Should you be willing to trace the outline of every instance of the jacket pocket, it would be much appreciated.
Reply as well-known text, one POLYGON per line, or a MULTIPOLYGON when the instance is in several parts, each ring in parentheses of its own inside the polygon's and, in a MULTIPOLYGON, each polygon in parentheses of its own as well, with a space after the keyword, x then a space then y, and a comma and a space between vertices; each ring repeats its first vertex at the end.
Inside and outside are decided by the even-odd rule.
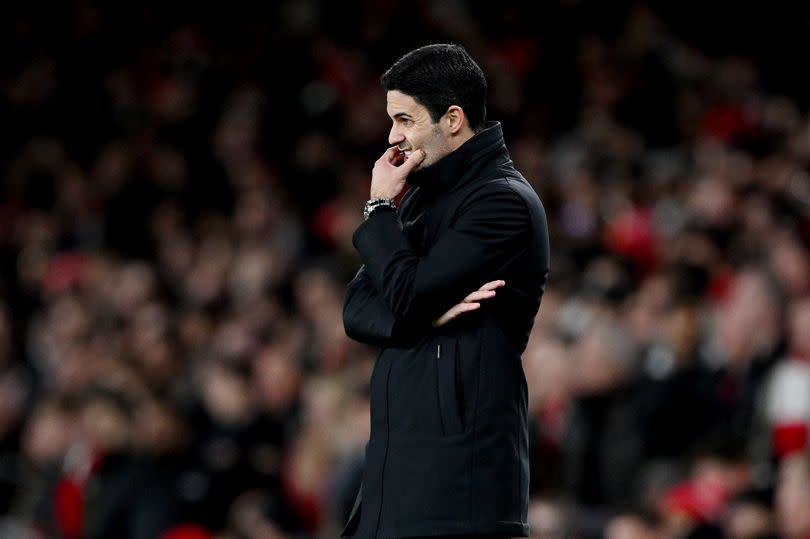
POLYGON ((458 380, 457 350, 456 341, 452 339, 441 339, 437 345, 436 350, 437 374, 437 390, 440 416, 443 435, 447 436, 462 433, 464 429, 463 424, 462 405, 463 401, 458 380))

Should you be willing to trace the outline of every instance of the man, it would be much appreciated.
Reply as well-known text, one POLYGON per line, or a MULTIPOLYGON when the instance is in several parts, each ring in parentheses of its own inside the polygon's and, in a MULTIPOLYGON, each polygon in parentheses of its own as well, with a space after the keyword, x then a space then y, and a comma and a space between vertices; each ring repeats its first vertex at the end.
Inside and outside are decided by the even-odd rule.
POLYGON ((528 480, 527 387, 520 360, 542 296, 550 262, 545 212, 535 192, 511 164, 498 122, 485 125, 486 83, 482 70, 460 45, 431 45, 407 53, 380 78, 387 95, 387 111, 393 122, 389 137, 390 147, 375 164, 365 218, 352 238, 364 264, 348 288, 344 309, 344 327, 350 338, 381 347, 370 382, 371 429, 361 490, 343 534, 363 539, 429 537, 510 537, 527 535, 528 480), (407 180, 411 186, 398 209, 394 202, 407 180))

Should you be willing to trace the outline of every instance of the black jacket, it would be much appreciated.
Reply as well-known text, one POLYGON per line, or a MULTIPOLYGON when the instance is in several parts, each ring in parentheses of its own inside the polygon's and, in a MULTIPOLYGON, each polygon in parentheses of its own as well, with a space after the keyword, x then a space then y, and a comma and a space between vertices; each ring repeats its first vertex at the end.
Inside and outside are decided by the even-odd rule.
POLYGON ((528 535, 527 516, 529 486, 527 404, 527 389, 521 359, 541 299, 549 267, 549 246, 545 212, 536 193, 510 161, 499 124, 491 124, 449 155, 424 170, 409 175, 411 186, 399 209, 379 208, 356 231, 352 240, 365 264, 349 286, 343 310, 346 334, 356 340, 382 347, 370 380, 371 427, 361 491, 343 535, 383 539, 431 535, 480 534, 528 535), (437 329, 430 323, 484 283, 498 279, 507 281, 493 299, 483 301, 481 308, 437 329))

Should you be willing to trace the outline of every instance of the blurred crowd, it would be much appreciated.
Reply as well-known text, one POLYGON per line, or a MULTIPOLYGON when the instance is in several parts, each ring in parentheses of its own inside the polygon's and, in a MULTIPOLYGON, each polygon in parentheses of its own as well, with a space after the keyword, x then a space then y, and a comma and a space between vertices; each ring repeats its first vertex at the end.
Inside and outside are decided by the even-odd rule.
POLYGON ((810 533, 810 130, 808 73, 789 57, 806 36, 806 13, 684 4, 678 13, 641 2, 431 2, 291 0, 252 5, 75 2, 27 2, 3 7, 0 118, 0 537, 11 539, 313 539, 337 537, 355 497, 369 431, 368 382, 376 351, 347 339, 342 326, 343 289, 361 263, 350 243, 369 189, 371 164, 385 150, 389 123, 377 77, 400 55, 424 43, 453 41, 465 45, 489 76, 489 118, 502 121, 512 158, 540 195, 549 215, 552 251, 550 279, 524 360, 531 407, 531 502, 529 519, 534 539, 809 539, 810 533))

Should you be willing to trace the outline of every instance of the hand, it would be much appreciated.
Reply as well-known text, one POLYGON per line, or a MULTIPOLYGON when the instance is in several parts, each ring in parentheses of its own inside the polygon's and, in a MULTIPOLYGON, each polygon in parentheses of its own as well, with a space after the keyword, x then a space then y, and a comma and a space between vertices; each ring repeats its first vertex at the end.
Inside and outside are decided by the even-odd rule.
POLYGON ((415 150, 408 159, 398 147, 394 146, 388 149, 375 163, 372 174, 370 198, 381 198, 392 199, 399 195, 403 188, 408 174, 424 160, 425 155, 422 150, 415 150))
POLYGON ((454 306, 433 323, 433 327, 440 327, 464 313, 478 309, 480 305, 479 301, 492 298, 496 295, 495 289, 505 286, 505 281, 501 280, 495 280, 487 283, 477 290, 473 292, 466 297, 461 302, 454 306))

